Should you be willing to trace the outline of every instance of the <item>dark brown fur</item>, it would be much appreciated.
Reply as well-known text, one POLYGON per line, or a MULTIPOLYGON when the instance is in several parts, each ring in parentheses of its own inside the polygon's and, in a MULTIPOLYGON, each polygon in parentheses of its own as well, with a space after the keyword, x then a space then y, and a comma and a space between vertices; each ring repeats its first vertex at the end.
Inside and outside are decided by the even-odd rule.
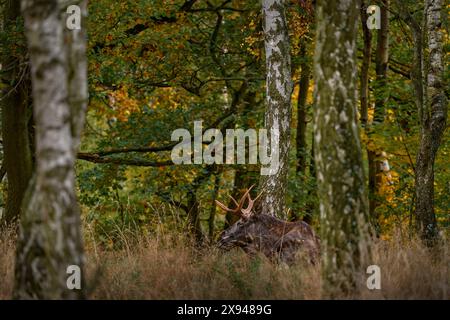
POLYGON ((260 252, 272 260, 277 260, 291 265, 296 259, 296 253, 301 252, 306 253, 311 263, 315 264, 318 260, 320 252, 320 246, 319 239, 315 234, 312 228, 306 223, 301 221, 293 222, 287 222, 275 217, 264 214, 253 214, 248 217, 244 216, 233 225, 222 233, 218 243, 219 248, 228 250, 234 247, 241 247, 246 253, 253 254, 260 252))

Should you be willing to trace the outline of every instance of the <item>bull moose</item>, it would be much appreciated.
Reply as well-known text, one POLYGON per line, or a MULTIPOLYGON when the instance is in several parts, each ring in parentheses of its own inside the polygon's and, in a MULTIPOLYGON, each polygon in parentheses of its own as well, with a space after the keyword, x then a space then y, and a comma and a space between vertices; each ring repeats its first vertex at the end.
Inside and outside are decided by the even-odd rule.
POLYGON ((297 253, 302 252, 306 253, 309 260, 313 265, 317 263, 320 251, 320 243, 312 228, 306 223, 302 221, 289 222, 261 212, 261 210, 254 211, 254 205, 259 196, 254 199, 251 198, 250 192, 253 186, 247 190, 239 201, 230 196, 237 208, 231 209, 222 203, 216 200, 217 205, 224 210, 239 216, 240 219, 222 233, 218 242, 218 248, 225 250, 229 250, 235 247, 240 247, 247 253, 251 255, 260 252, 270 259, 283 262, 289 265, 295 262, 297 253), (246 200, 248 200, 248 204, 246 208, 243 207, 246 200))

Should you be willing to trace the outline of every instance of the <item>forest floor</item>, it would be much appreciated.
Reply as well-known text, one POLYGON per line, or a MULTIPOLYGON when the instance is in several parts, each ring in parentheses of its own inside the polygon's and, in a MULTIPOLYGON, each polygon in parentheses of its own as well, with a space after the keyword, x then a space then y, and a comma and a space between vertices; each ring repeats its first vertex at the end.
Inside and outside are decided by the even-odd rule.
MULTIPOLYGON (((205 247, 200 250, 189 241, 178 234, 166 234, 157 236, 123 238, 123 248, 119 250, 103 249, 93 241, 86 241, 87 275, 87 284, 90 299, 321 299, 320 267, 299 264, 291 267, 276 265, 262 257, 250 258, 238 250, 227 253, 223 253, 212 247, 205 247)), ((410 240, 404 241, 398 240, 380 241, 373 245, 374 261, 381 269, 381 290, 368 290, 365 283, 366 275, 360 288, 350 295, 341 295, 343 299, 353 298, 364 299, 450 299, 450 257, 448 244, 442 245, 440 250, 432 254, 418 241, 410 240)), ((10 233, 4 233, 0 238, 0 299, 9 299, 13 288, 14 258, 14 240, 10 233)))

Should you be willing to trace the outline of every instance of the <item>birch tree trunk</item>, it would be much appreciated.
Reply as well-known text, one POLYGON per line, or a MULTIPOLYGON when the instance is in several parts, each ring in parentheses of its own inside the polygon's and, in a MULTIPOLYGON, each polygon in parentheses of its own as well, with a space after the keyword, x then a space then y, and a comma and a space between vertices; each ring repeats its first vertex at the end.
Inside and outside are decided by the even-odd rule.
MULTIPOLYGON (((87 101, 87 77, 85 47, 85 28, 82 23, 80 30, 66 30, 66 9, 70 2, 54 0, 44 0, 38 1, 22 0, 22 8, 30 57, 34 107, 34 117, 36 128, 36 170, 24 201, 17 246, 14 297, 20 299, 76 299, 84 297, 83 275, 81 271, 81 289, 70 290, 67 285, 67 268, 72 265, 78 266, 82 272, 84 261, 80 221, 80 212, 76 197, 74 164, 76 151, 79 143, 87 101)), ((86 14, 86 1, 76 3, 81 7, 82 22, 86 14)))
MULTIPOLYGON (((2 57, 2 67, 7 70, 3 70, 2 79, 7 86, 1 95, 2 105, 2 133, 4 156, 3 165, 6 171, 8 184, 5 211, 1 219, 5 224, 9 225, 15 222, 21 216, 20 210, 22 201, 32 174, 32 152, 29 137, 28 123, 30 118, 31 109, 29 107, 30 101, 29 97, 30 93, 29 76, 24 63, 25 57, 18 57, 10 53, 2 57)), ((17 26, 18 19, 20 16, 20 2, 15 0, 9 0, 5 2, 3 14, 4 18, 2 31, 8 34, 17 26)))
POLYGON ((427 66, 426 89, 421 112, 421 120, 420 143, 416 161, 416 177, 415 181, 416 191, 416 225, 420 232, 421 236, 430 246, 437 237, 438 233, 434 208, 434 163, 446 126, 448 102, 445 92, 446 86, 443 79, 444 67, 443 42, 444 36, 442 30, 442 21, 441 17, 442 7, 442 0, 425 0, 426 25, 428 37, 428 53, 427 66))
POLYGON ((265 125, 270 134, 270 129, 274 130, 279 142, 278 144, 270 145, 271 155, 278 151, 279 153, 279 163, 278 170, 271 170, 270 175, 261 175, 260 186, 262 193, 260 202, 264 213, 275 216, 281 216, 285 214, 285 200, 287 184, 288 164, 288 159, 290 144, 291 101, 291 95, 293 87, 291 76, 291 69, 290 48, 284 4, 284 0, 263 0, 262 4, 263 26, 265 48, 267 76, 266 79, 266 102, 265 125))
POLYGON ((416 204, 415 213, 415 225, 425 243, 430 246, 434 244, 438 234, 436 219, 434 209, 434 162, 446 127, 448 102, 445 92, 446 85, 444 79, 444 63, 443 46, 444 36, 442 30, 442 0, 425 0, 425 6, 423 23, 419 23, 411 14, 406 4, 399 0, 395 1, 402 17, 411 29, 414 41, 414 59, 412 71, 412 76, 420 124, 420 139, 419 148, 416 158, 415 181, 416 204), (424 29, 428 37, 428 42, 424 38, 424 29))
POLYGON ((318 193, 320 201, 321 245, 323 252, 322 258, 323 286, 325 294, 332 297, 341 292, 350 292, 356 285, 358 275, 365 272, 370 254, 370 238, 368 220, 368 201, 366 193, 361 148, 358 129, 355 118, 357 97, 357 82, 356 39, 359 10, 356 0, 345 0, 335 1, 319 0, 317 11, 317 31, 315 61, 314 65, 316 86, 315 94, 316 104, 314 112, 315 160, 317 173, 318 193))

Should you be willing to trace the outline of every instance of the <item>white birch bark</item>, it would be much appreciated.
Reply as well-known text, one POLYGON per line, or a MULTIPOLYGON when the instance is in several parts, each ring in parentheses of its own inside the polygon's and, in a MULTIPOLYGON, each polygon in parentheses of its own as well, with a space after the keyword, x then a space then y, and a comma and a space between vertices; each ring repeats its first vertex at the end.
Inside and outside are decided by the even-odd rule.
POLYGON ((444 60, 443 47, 444 35, 442 29, 442 21, 447 18, 441 15, 446 12, 442 7, 442 0, 425 0, 423 21, 421 23, 412 16, 407 4, 400 0, 396 0, 395 2, 401 17, 410 27, 414 41, 414 60, 411 74, 413 82, 420 125, 420 138, 419 149, 416 156, 415 181, 416 202, 415 215, 415 225, 426 245, 432 246, 438 237, 438 231, 434 207, 434 163, 446 127, 448 103, 445 91, 446 85, 444 79, 444 60))
POLYGON ((261 175, 260 188, 262 192, 261 201, 261 207, 266 214, 281 216, 285 214, 285 199, 287 187, 288 159, 290 145, 291 95, 293 88, 291 76, 291 65, 289 40, 285 10, 285 1, 281 0, 263 0, 262 5, 264 39, 265 47, 267 76, 266 81, 266 102, 265 125, 268 131, 274 129, 278 144, 270 145, 271 155, 275 152, 279 152, 279 164, 276 170, 272 170, 271 175, 261 175))
MULTIPOLYGON (((16 262, 16 279, 14 297, 22 299, 75 299, 84 297, 84 290, 70 290, 67 286, 67 267, 74 264, 82 269, 84 262, 79 209, 76 197, 74 167, 87 100, 85 41, 84 31, 74 32, 65 29, 66 11, 67 1, 49 0, 34 1, 22 0, 22 7, 30 57, 33 92, 34 117, 36 128, 36 171, 24 202, 24 213, 21 219, 16 262)), ((85 16, 86 4, 77 2, 83 9, 85 16)))
POLYGON ((425 8, 426 30, 428 38, 427 46, 428 50, 427 65, 423 64, 422 68, 427 69, 421 72, 426 75, 424 93, 422 100, 423 105, 420 112, 421 120, 420 143, 416 161, 416 224, 421 236, 427 244, 432 245, 438 236, 437 224, 434 209, 434 166, 435 160, 446 126, 448 102, 445 92, 444 73, 444 63, 443 46, 444 36, 442 30, 442 0, 425 0, 425 8))

